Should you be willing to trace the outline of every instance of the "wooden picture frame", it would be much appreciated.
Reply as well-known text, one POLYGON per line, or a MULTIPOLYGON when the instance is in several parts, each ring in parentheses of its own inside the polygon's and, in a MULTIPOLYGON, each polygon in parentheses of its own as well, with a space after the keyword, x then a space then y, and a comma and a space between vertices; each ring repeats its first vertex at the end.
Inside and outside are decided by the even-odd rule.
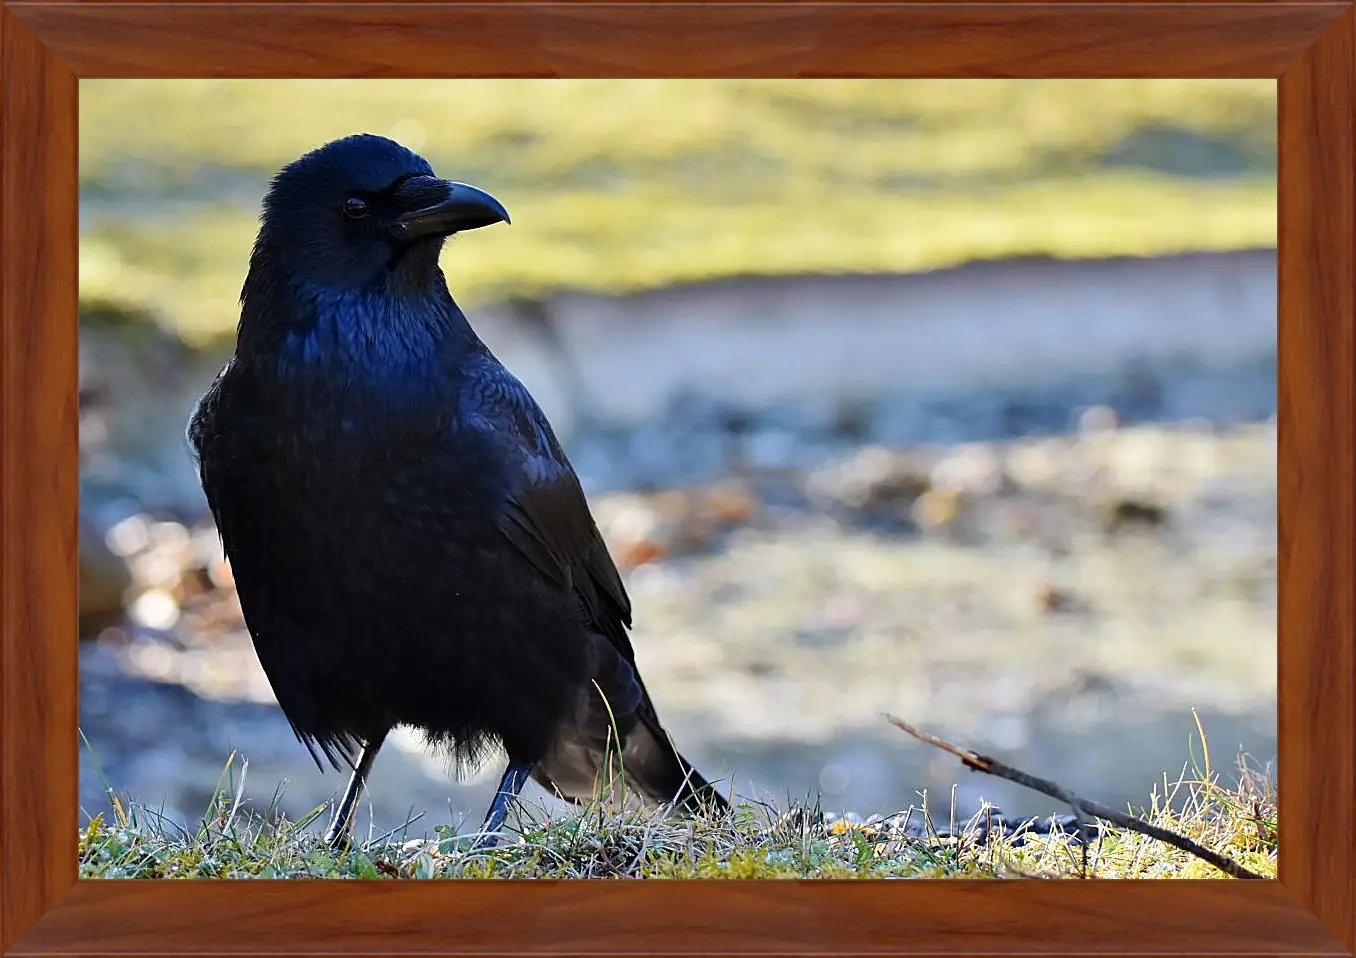
POLYGON ((1098 953, 1351 954, 1356 940, 1356 669, 1353 606, 1354 482, 1353 333, 1356 23, 1351 2, 644 3, 38 2, 0 2, 3 100, 0 104, 0 298, 0 954, 25 955, 453 953, 670 954, 1098 953), (77 79, 84 77, 617 76, 1279 77, 1279 737, 1280 881, 565 882, 77 882, 77 780, 77 79))

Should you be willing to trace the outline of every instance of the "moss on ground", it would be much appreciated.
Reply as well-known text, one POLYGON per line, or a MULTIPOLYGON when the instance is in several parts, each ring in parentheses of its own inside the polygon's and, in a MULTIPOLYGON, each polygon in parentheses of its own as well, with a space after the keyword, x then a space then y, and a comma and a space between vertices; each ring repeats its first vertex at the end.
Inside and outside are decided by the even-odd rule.
POLYGON ((232 327, 262 189, 278 166, 332 137, 363 130, 391 135, 424 152, 441 173, 488 187, 508 205, 515 222, 457 241, 443 263, 464 305, 569 288, 619 292, 745 274, 905 272, 1020 254, 1087 257, 1272 246, 1276 242, 1276 101, 1274 80, 894 81, 869 80, 663 81, 503 80, 426 81, 86 80, 81 82, 82 296, 140 303, 192 339, 211 338, 232 327))

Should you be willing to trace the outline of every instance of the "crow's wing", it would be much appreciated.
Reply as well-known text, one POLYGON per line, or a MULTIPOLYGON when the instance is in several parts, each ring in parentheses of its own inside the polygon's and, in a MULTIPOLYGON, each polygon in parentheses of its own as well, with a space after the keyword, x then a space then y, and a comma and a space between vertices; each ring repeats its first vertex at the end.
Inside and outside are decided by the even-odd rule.
POLYGON ((507 494, 498 522, 501 532, 536 570, 552 582, 576 592, 589 625, 605 636, 628 663, 634 666, 634 653, 627 631, 631 624, 631 605, 624 586, 590 511, 582 487, 541 410, 520 382, 495 362, 482 367, 474 381, 472 409, 493 434, 488 437, 510 460, 507 494))
POLYGON ((658 803, 676 800, 694 810, 704 802, 721 809, 726 803, 676 749, 663 728, 637 669, 629 634, 631 608, 624 586, 590 511, 581 486, 540 408, 518 381, 495 363, 474 385, 474 407, 494 434, 492 440, 511 451, 512 488, 500 516, 500 530, 512 544, 542 576, 577 595, 594 647, 596 666, 594 678, 606 700, 605 704, 588 691, 572 732, 560 735, 532 775, 545 786, 575 800, 587 799, 602 764, 609 726, 621 733, 628 784, 658 803))
POLYGON ((577 477, 563 458, 554 463, 537 462, 537 468, 508 499, 501 518, 501 531, 538 571, 577 594, 588 622, 606 636, 629 663, 635 661, 627 630, 631 625, 631 607, 623 583, 592 516, 577 477))

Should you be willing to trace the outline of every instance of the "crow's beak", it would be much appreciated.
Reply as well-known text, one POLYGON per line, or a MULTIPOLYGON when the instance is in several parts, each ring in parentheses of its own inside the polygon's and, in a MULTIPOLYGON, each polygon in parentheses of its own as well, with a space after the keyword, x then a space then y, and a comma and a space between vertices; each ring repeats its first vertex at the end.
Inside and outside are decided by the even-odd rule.
POLYGON ((490 194, 471 185, 428 177, 417 177, 407 181, 398 188, 396 195, 401 204, 410 211, 399 216, 391 227, 392 233, 399 239, 410 241, 431 236, 445 236, 462 231, 480 228, 500 222, 509 223, 510 219, 505 207, 490 194))

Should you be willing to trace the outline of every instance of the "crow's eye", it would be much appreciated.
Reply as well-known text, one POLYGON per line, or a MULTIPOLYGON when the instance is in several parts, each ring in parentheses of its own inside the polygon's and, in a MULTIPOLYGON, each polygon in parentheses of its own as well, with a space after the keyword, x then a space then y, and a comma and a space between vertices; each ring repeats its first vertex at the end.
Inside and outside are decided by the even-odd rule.
POLYGON ((363 199, 356 197, 351 197, 345 200, 343 207, 345 215, 353 219, 360 219, 367 216, 369 211, 368 205, 363 199))

